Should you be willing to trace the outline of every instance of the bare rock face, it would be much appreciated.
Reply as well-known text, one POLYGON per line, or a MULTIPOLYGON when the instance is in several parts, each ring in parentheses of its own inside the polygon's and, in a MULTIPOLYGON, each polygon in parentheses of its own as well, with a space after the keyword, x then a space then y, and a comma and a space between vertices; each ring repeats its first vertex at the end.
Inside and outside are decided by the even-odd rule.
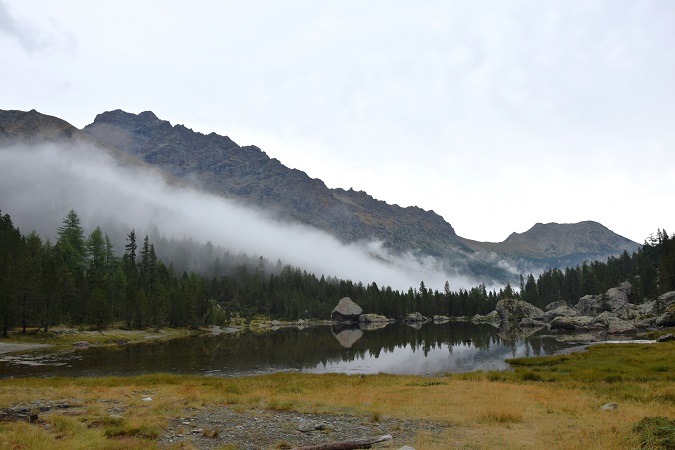
POLYGON ((544 312, 540 309, 524 301, 512 299, 502 299, 497 304, 495 308, 502 321, 516 320, 520 320, 524 318, 539 319, 543 317, 544 312))
POLYGON ((348 297, 343 297, 339 302, 332 312, 331 315, 331 319, 335 321, 344 322, 359 322, 359 317, 363 312, 362 308, 354 302, 348 297))

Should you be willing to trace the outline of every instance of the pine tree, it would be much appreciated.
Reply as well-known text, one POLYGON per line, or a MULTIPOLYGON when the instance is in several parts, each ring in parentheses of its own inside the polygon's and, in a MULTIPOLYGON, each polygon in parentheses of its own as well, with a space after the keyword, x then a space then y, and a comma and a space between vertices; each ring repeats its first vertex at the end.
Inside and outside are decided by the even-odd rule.
POLYGON ((6 214, 3 216, 0 210, 0 317, 3 333, 3 337, 7 337, 8 333, 10 327, 14 326, 18 307, 19 279, 17 271, 20 252, 22 251, 22 244, 21 235, 18 229, 13 226, 10 216, 6 214))
POLYGON ((62 222, 57 231, 58 235, 57 245, 61 248, 63 261, 73 275, 82 274, 85 268, 86 249, 83 229, 80 223, 79 217, 74 210, 70 210, 62 222))
POLYGON ((136 261, 136 253, 137 247, 135 229, 132 229, 130 233, 127 236, 128 244, 125 245, 126 254, 128 258, 129 263, 135 267, 136 261))

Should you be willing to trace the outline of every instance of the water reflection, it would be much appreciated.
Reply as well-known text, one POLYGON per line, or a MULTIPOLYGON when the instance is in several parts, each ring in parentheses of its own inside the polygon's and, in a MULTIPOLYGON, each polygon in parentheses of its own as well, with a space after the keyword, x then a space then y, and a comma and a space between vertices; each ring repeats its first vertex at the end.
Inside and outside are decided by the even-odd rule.
POLYGON ((293 328, 262 332, 247 330, 238 333, 202 336, 159 343, 132 345, 116 348, 91 348, 65 353, 36 353, 29 355, 1 355, 0 360, 0 377, 23 376, 84 376, 129 375, 160 372, 225 376, 241 376, 282 371, 363 373, 426 374, 507 369, 504 358, 550 354, 574 344, 565 344, 532 329, 521 335, 514 330, 501 330, 489 325, 450 322, 443 324, 426 324, 419 329, 397 323, 373 330, 349 329, 333 329, 326 327, 293 328))

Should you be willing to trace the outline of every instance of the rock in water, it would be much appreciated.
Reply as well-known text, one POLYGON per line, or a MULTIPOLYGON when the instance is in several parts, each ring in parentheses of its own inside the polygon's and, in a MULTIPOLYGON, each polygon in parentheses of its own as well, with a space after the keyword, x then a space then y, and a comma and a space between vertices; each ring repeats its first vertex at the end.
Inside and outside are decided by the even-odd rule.
POLYGON ((344 322, 358 322, 359 318, 363 311, 361 307, 355 303, 348 297, 345 297, 340 300, 338 304, 334 309, 331 314, 331 319, 335 321, 344 322))
POLYGON ((418 312, 414 312, 407 315, 403 320, 406 324, 413 323, 423 323, 429 321, 429 319, 418 312))
POLYGON ((522 318, 538 319, 542 318, 544 312, 540 309, 528 303, 521 300, 509 299, 502 299, 497 304, 495 308, 502 321, 517 320, 524 319, 522 318))
POLYGON ((361 314, 357 320, 361 323, 388 323, 394 321, 382 315, 374 314, 361 314))

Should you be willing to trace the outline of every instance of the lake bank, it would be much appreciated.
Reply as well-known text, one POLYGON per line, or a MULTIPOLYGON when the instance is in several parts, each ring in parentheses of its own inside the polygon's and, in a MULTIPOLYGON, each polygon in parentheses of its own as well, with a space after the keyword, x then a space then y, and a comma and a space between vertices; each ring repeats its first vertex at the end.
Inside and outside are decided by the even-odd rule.
POLYGON ((644 436, 632 431, 641 420, 652 417, 675 418, 675 343, 598 345, 583 353, 513 360, 513 372, 479 372, 433 377, 382 375, 351 376, 339 374, 319 375, 288 373, 238 378, 222 378, 157 374, 134 377, 15 379, 0 381, 0 408, 15 405, 37 406, 44 402, 69 403, 69 407, 53 408, 41 414, 38 423, 0 423, 0 443, 6 446, 69 448, 86 446, 104 448, 288 448, 305 443, 308 432, 316 442, 335 442, 354 434, 390 434, 395 438, 389 443, 377 444, 374 448, 399 448, 406 444, 418 449, 449 448, 522 448, 611 449, 639 447, 644 436), (324 427, 304 432, 296 429, 302 419, 324 427), (259 439, 250 447, 240 441, 246 430, 259 439), (264 423, 273 423, 280 432, 271 433, 264 423))

